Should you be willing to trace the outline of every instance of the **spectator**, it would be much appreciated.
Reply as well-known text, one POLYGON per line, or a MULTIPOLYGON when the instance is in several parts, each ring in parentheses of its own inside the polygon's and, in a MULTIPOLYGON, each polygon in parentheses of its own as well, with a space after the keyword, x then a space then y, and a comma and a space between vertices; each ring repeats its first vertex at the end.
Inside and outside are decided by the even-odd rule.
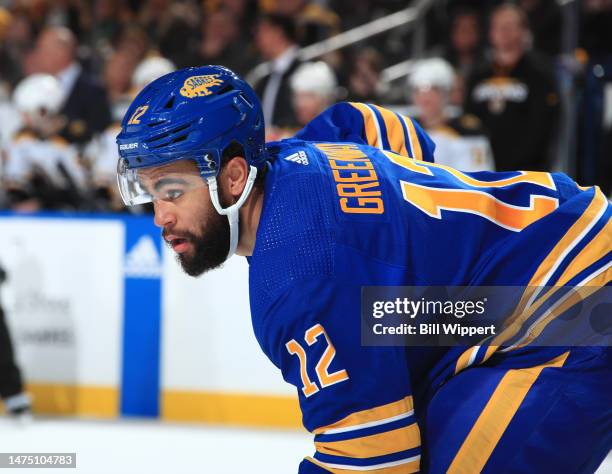
POLYGON ((334 72, 325 62, 319 61, 320 62, 306 63, 302 64, 296 71, 291 78, 291 87, 293 94, 293 104, 297 120, 300 127, 304 126, 323 111, 335 101, 337 94, 337 81, 334 72))
POLYGON ((450 64, 440 58, 425 59, 418 62, 409 79, 413 101, 418 111, 417 115, 419 123, 423 126, 436 145, 435 156, 436 163, 453 167, 466 172, 489 170, 494 171, 494 164, 489 141, 481 126, 480 120, 472 115, 465 115, 452 119, 448 118, 447 109, 450 95, 455 78, 455 74, 450 64))
POLYGON ((0 8, 0 122, 2 125, 0 128, 0 170, 2 163, 2 151, 16 130, 19 126, 18 114, 13 109, 10 98, 10 94, 13 86, 20 74, 20 68, 17 54, 9 44, 8 38, 11 25, 16 24, 15 19, 5 8, 0 8))
POLYGON ((13 78, 17 71, 17 67, 15 59, 7 47, 6 39, 9 28, 12 21, 12 15, 5 9, 0 7, 0 96, 5 95, 9 89, 13 78))
POLYGON ((612 2, 609 0, 584 0, 581 4, 581 23, 580 27, 581 31, 580 44, 589 54, 599 57, 612 55, 612 2))
POLYGON ((22 60, 25 53, 31 46, 33 36, 31 24, 23 13, 12 13, 5 9, 0 7, 0 87, 4 93, 8 94, 21 78, 23 69, 22 60))
POLYGON ((255 53, 249 49, 249 45, 242 41, 239 25, 230 11, 223 8, 211 11, 205 18, 201 30, 201 38, 195 60, 191 64, 195 66, 210 64, 221 64, 240 74, 245 74, 255 66, 255 53))
POLYGON ((194 2, 169 2, 165 0, 149 2, 156 10, 155 21, 149 24, 149 34, 151 38, 157 39, 157 44, 160 54, 170 60, 180 68, 189 66, 193 57, 193 51, 197 46, 200 28, 201 12, 194 2))
POLYGON ((285 128, 297 126, 297 122, 291 102, 291 94, 289 79, 300 64, 297 55, 298 49, 296 39, 295 26, 291 18, 273 14, 265 14, 260 17, 256 26, 255 40, 257 47, 263 59, 271 62, 271 73, 255 84, 254 88, 261 100, 265 121, 268 126, 285 128))
POLYGON ((382 71, 383 61, 381 55, 375 50, 371 48, 365 48, 358 52, 353 62, 353 66, 349 74, 348 81, 348 90, 350 99, 359 102, 376 102, 381 95, 380 86, 380 75, 382 71))
POLYGON ((64 125, 63 117, 57 115, 63 96, 63 92, 59 81, 49 74, 35 74, 24 79, 16 88, 14 94, 15 107, 21 113, 23 127, 7 148, 7 160, 3 177, 9 203, 15 211, 36 211, 42 209, 57 209, 76 208, 81 206, 85 181, 85 177, 78 160, 77 150, 56 134, 64 125))
POLYGON ((127 24, 121 31, 115 45, 115 50, 127 52, 132 55, 137 63, 143 60, 151 49, 151 41, 144 28, 137 25, 127 24))
POLYGON ((610 100, 606 101, 606 90, 612 82, 612 1, 586 0, 580 3, 581 32, 580 43, 585 64, 579 111, 579 140, 578 147, 580 154, 576 161, 578 179, 585 184, 598 185, 605 189, 610 189, 612 184, 612 138, 609 131, 606 138, 606 128, 611 122, 606 123, 604 116, 612 106, 610 100))
POLYGON ((207 15, 216 10, 221 9, 228 11, 233 18, 236 26, 243 36, 243 40, 252 40, 252 33, 254 24, 257 20, 258 6, 256 0, 204 0, 204 14, 207 15))
POLYGON ((73 34, 68 29, 61 27, 51 27, 42 31, 38 38, 34 54, 35 62, 38 68, 38 72, 54 75, 59 81, 63 95, 63 104, 61 112, 66 118, 66 124, 59 134, 71 143, 82 144, 86 143, 94 134, 102 132, 110 123, 110 110, 105 91, 103 87, 87 75, 76 60, 76 41, 73 34))
POLYGON ((541 51, 551 57, 560 53, 561 39, 561 8, 558 1, 538 0, 519 0, 519 4, 527 14, 533 35, 533 45, 536 51, 541 51))
POLYGON ((121 18, 124 14, 121 10, 121 3, 117 0, 95 0, 92 5, 91 18, 92 22, 91 29, 89 36, 89 41, 96 49, 101 50, 108 49, 113 39, 119 35, 121 31, 121 18))
POLYGON ((133 97, 130 93, 132 75, 135 68, 135 59, 132 53, 124 51, 117 51, 107 60, 104 71, 104 82, 108 95, 111 107, 111 118, 113 122, 121 121, 133 97))
POLYGON ((482 58, 482 44, 480 22, 480 16, 477 10, 467 8, 463 8, 455 11, 452 16, 449 34, 448 44, 442 55, 454 68, 455 70, 464 80, 468 78, 474 67, 482 58))
POLYGON ((168 31, 172 23, 173 19, 171 12, 171 0, 145 0, 138 9, 138 22, 144 29, 153 42, 158 44, 162 35, 168 31))
POLYGON ((268 8, 274 13, 295 19, 298 33, 299 43, 304 46, 327 38, 340 32, 340 19, 336 13, 316 2, 305 0, 283 0, 276 2, 268 8))
POLYGON ((465 85, 475 66, 483 60, 481 31, 481 19, 479 11, 468 6, 458 6, 452 12, 446 42, 442 47, 434 47, 429 55, 433 57, 439 56, 443 58, 453 66, 456 74, 454 83, 450 95, 450 102, 453 106, 462 107, 465 99, 465 85))
POLYGON ((512 4, 503 4, 495 9, 491 15, 489 35, 492 48, 492 57, 473 73, 468 83, 465 110, 479 117, 489 130, 497 169, 501 171, 521 169, 530 170, 549 170, 551 139, 554 135, 558 105, 558 97, 552 69, 543 62, 535 60, 532 54, 527 51, 530 34, 524 10, 512 4))

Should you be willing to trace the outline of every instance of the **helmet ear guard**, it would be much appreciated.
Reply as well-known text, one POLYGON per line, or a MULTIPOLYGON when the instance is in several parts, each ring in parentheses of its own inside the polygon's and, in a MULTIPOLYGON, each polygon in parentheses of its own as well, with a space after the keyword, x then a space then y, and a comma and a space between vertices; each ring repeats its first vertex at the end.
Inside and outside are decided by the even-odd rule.
POLYGON ((252 191, 257 174, 257 168, 251 165, 245 186, 238 200, 227 208, 223 208, 220 203, 218 193, 218 185, 216 176, 212 176, 207 178, 208 185, 212 203, 218 213, 222 215, 227 215, 230 228, 230 244, 227 258, 230 258, 236 251, 239 238, 239 211, 242 206, 252 191))

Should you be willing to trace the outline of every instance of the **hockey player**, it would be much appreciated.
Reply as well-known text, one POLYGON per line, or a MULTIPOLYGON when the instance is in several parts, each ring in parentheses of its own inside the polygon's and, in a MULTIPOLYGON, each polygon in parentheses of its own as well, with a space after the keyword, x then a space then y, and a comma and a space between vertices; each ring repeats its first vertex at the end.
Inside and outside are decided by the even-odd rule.
POLYGON ((292 100, 297 119, 301 126, 305 125, 335 102, 335 98, 338 94, 337 82, 334 71, 323 61, 305 63, 300 65, 296 71, 292 76, 290 82, 292 93, 292 100))
POLYGON ((452 119, 446 116, 449 103, 449 96, 455 80, 455 74, 450 64, 439 58, 431 58, 419 61, 409 78, 409 82, 413 100, 418 110, 418 120, 433 141, 436 145, 436 163, 451 166, 465 172, 478 171, 494 171, 494 164, 490 144, 483 130, 479 119, 473 115, 463 115, 452 119))
POLYGON ((360 295, 363 286, 406 285, 570 285, 597 288, 611 281, 610 222, 611 207, 598 188, 581 188, 563 174, 519 172, 471 174, 433 163, 433 143, 413 120, 376 106, 357 103, 338 103, 308 124, 295 138, 264 145, 264 124, 259 102, 252 89, 231 71, 216 65, 180 70, 150 83, 136 98, 127 113, 117 140, 120 156, 117 179, 126 205, 153 202, 156 221, 187 274, 197 275, 218 266, 235 253, 248 258, 251 312, 255 334, 263 351, 297 389, 305 427, 315 435, 316 452, 301 462, 299 473, 512 472, 593 472, 612 446, 612 402, 610 353, 604 347, 537 347, 524 341, 512 347, 506 341, 521 340, 529 312, 552 296, 548 292, 525 303, 514 323, 487 345, 449 348, 363 347, 360 338, 360 295))
POLYGON ((13 98, 16 108, 21 114, 22 128, 7 146, 7 160, 3 175, 4 183, 10 206, 15 210, 34 211, 41 209, 75 208, 79 206, 85 183, 85 174, 78 160, 78 151, 56 134, 63 125, 63 120, 58 114, 63 96, 59 83, 53 76, 45 74, 35 74, 26 78, 16 86, 13 98))
MULTIPOLYGON (((93 139, 83 152, 91 164, 93 182, 96 198, 97 208, 116 211, 121 211, 125 209, 117 191, 116 180, 116 165, 118 157, 117 147, 115 141, 120 129, 120 122, 131 101, 146 85, 159 77, 175 70, 175 66, 167 59, 153 55, 141 61, 135 69, 131 79, 132 85, 129 95, 129 100, 116 109, 122 109, 122 114, 102 133, 93 139)), ((142 209, 131 208, 136 212, 142 211, 142 209)))
MULTIPOLYGON (((6 413, 23 421, 28 421, 31 417, 31 398, 24 390, 21 372, 16 363, 10 334, 5 320, 3 308, 0 301, 0 397, 2 399, 6 413)), ((0 266, 0 287, 6 281, 6 271, 0 266)))
POLYGON ((324 61, 306 62, 300 65, 291 76, 290 81, 291 99, 298 127, 276 127, 266 129, 266 141, 275 141, 293 136, 300 129, 335 102, 335 98, 338 94, 337 80, 333 71, 324 61))

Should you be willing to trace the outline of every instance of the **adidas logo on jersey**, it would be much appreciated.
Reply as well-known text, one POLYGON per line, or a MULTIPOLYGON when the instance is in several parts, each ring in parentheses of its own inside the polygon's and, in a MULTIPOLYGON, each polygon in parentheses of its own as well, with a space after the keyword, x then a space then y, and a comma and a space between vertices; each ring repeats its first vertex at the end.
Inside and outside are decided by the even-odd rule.
POLYGON ((297 163, 303 165, 308 165, 309 163, 306 153, 304 151, 300 151, 295 153, 294 153, 283 158, 285 159, 285 160, 297 163))

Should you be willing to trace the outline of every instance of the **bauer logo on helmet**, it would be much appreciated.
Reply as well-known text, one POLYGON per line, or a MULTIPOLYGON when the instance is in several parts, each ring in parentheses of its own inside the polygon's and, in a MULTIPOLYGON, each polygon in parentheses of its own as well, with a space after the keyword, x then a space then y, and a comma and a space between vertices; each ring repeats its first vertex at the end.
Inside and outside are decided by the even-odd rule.
POLYGON ((186 79, 180 91, 180 95, 190 98, 212 95, 211 87, 219 86, 223 84, 223 80, 219 79, 220 75, 216 74, 210 75, 192 76, 186 79))

